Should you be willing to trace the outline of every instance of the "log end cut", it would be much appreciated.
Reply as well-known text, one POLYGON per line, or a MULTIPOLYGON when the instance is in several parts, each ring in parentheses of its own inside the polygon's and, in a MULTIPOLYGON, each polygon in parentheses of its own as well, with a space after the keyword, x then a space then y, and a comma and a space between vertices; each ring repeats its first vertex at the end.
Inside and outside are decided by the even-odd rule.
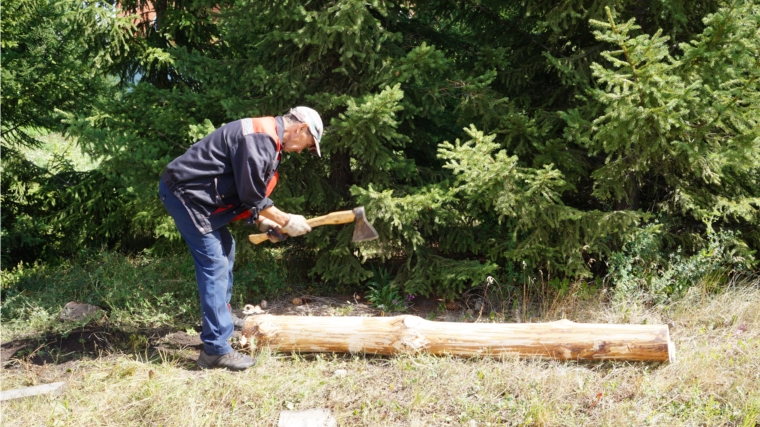
POLYGON ((675 363, 676 361, 676 351, 675 344, 671 339, 670 334, 668 329, 667 333, 668 357, 668 362, 671 363, 675 363))
POLYGON ((280 327, 275 316, 269 315, 257 315, 253 316, 249 316, 245 319, 241 334, 240 342, 242 346, 254 346, 256 342, 271 342, 277 338, 281 331, 280 327))

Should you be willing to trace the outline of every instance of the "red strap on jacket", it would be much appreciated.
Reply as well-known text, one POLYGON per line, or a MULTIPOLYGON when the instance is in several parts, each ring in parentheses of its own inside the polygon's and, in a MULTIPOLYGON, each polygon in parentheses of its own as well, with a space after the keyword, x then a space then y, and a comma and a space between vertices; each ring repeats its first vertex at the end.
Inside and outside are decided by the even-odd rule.
MULTIPOLYGON (((276 146, 277 159, 278 163, 281 159, 281 142, 276 127, 276 121, 274 117, 262 117, 260 118, 252 118, 253 124, 253 129, 255 133, 265 133, 274 139, 276 146)), ((268 198, 277 184, 278 180, 278 171, 275 171, 274 175, 267 184, 266 191, 266 195, 268 198)))

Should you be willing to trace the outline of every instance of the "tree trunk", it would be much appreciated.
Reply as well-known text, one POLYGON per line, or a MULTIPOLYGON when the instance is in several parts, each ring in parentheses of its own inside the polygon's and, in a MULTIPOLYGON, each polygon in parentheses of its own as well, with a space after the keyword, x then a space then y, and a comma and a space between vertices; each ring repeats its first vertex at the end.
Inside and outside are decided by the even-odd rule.
POLYGON ((517 355, 523 357, 539 357, 563 360, 598 360, 675 361, 675 348, 670 339, 668 325, 579 324, 566 320, 544 323, 503 324, 487 323, 432 322, 410 314, 393 317, 319 317, 256 315, 246 318, 240 342, 244 345, 253 339, 253 345, 266 345, 283 352, 312 352, 380 354, 391 354, 425 352, 433 354, 448 354, 460 356, 482 356, 517 355))
POLYGON ((329 181, 331 186, 343 199, 350 199, 350 188, 353 183, 351 178, 350 155, 343 149, 332 154, 330 160, 330 170, 329 181))

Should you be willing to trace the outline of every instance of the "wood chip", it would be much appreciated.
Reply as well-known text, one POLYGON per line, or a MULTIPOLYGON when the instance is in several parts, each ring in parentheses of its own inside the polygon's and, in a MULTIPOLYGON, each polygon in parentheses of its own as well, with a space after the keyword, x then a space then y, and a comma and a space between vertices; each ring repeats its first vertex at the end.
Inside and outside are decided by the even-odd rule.
POLYGON ((52 393, 59 394, 63 389, 66 383, 64 382, 53 383, 47 384, 4 391, 0 392, 0 401, 9 400, 19 398, 35 396, 43 394, 48 394, 52 393))

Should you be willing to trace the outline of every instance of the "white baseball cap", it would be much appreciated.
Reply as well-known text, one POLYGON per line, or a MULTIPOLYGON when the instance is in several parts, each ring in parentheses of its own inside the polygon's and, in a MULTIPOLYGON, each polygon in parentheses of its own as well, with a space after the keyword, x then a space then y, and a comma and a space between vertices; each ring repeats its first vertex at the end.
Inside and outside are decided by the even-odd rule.
POLYGON ((320 146, 320 142, 323 132, 323 124, 318 112, 311 108, 303 106, 298 106, 290 110, 289 113, 292 114, 300 121, 307 124, 309 130, 315 141, 316 154, 321 158, 320 146))

